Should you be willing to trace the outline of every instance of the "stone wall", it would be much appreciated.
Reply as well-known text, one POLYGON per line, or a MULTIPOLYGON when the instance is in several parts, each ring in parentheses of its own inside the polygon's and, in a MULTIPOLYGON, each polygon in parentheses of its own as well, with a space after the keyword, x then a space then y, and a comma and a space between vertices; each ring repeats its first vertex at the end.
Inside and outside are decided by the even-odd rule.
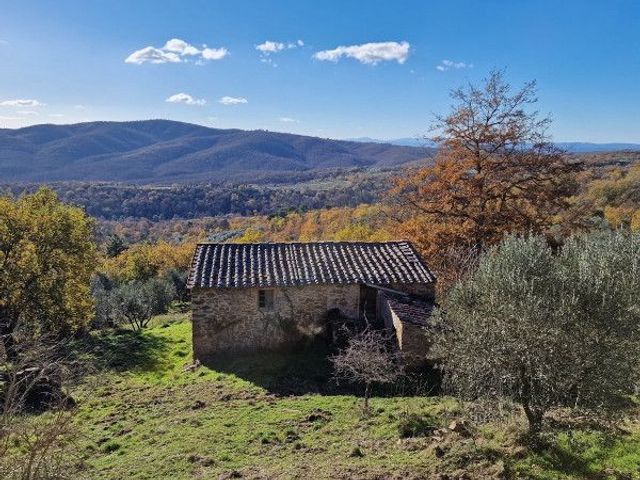
POLYGON ((306 341, 325 332, 327 325, 327 312, 332 309, 339 309, 342 315, 355 320, 359 317, 359 285, 314 285, 308 286, 267 289, 274 292, 274 304, 271 312, 258 307, 258 288, 238 288, 218 289, 194 288, 191 293, 193 312, 193 340, 194 356, 202 360, 216 354, 228 352, 256 352, 262 350, 280 350, 304 345, 306 341))
POLYGON ((384 320, 385 328, 394 331, 400 349, 407 364, 419 364, 423 362, 427 359, 431 343, 428 333, 428 331, 425 327, 401 320, 391 307, 387 301, 382 300, 379 311, 384 320))

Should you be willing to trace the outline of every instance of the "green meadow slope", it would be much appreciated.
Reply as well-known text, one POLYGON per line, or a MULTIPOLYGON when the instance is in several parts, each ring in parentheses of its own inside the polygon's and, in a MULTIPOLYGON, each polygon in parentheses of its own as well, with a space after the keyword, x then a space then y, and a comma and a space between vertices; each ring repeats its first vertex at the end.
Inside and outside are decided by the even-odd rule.
POLYGON ((491 424, 458 433, 447 427, 462 411, 454 399, 443 397, 373 397, 371 415, 364 416, 354 395, 289 394, 274 393, 282 380, 297 382, 318 363, 312 356, 293 358, 268 356, 227 365, 217 371, 204 367, 185 369, 191 360, 191 326, 186 315, 169 315, 155 318, 154 327, 138 335, 128 332, 97 335, 89 343, 93 353, 85 358, 103 372, 88 379, 74 393, 80 404, 77 419, 80 452, 72 478, 110 479, 273 478, 417 478, 461 478, 614 479, 640 478, 640 426, 637 419, 625 421, 624 428, 615 432, 589 429, 576 423, 571 430, 565 425, 549 435, 549 446, 535 454, 517 443, 524 426, 518 418, 501 425, 491 424))

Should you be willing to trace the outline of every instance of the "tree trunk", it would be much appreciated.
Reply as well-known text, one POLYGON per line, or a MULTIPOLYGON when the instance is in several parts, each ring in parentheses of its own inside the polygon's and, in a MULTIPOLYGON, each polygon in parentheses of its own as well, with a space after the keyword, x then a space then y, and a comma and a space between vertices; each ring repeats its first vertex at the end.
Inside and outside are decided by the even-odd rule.
POLYGON ((535 436, 539 433, 542 427, 542 423, 544 412, 542 408, 533 406, 531 405, 532 395, 532 388, 530 380, 527 374, 526 369, 523 364, 520 368, 520 380, 522 384, 520 398, 520 402, 522 406, 529 424, 529 434, 535 436))
POLYGON ((528 421, 529 427, 529 435, 536 436, 541 430, 544 411, 538 408, 532 407, 529 405, 528 401, 523 401, 523 408, 528 421))
POLYGON ((365 384, 364 403, 364 408, 365 412, 368 412, 369 410, 369 400, 370 388, 370 384, 368 383, 365 384))
POLYGON ((15 344, 15 340, 13 336, 13 331, 15 328, 15 322, 10 319, 10 316, 6 310, 0 310, 0 341, 1 341, 8 360, 13 362, 17 357, 17 353, 15 344))

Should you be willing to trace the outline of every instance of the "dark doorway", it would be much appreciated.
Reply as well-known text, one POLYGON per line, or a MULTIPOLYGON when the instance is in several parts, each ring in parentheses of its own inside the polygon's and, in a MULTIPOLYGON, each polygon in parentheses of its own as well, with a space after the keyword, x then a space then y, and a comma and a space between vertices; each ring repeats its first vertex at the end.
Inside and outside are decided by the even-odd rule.
POLYGON ((364 285, 360 286, 360 313, 363 319, 370 327, 377 328, 383 328, 382 319, 379 319, 377 314, 377 306, 378 290, 374 288, 364 285))

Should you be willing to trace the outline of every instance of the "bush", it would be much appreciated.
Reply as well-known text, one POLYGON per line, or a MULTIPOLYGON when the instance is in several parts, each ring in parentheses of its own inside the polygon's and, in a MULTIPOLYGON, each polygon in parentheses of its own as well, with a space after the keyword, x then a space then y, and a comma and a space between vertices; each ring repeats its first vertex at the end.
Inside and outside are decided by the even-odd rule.
POLYGON ((91 280, 91 289, 94 302, 94 317, 91 324, 92 328, 99 328, 115 327, 115 321, 110 294, 115 286, 112 280, 106 275, 102 273, 96 273, 91 280))
POLYGON ((169 270, 165 276, 166 281, 167 281, 173 285, 175 292, 175 299, 181 302, 186 302, 188 297, 187 283, 188 275, 188 271, 174 268, 169 270))
POLYGON ((136 281, 123 284, 113 287, 109 290, 98 282, 94 288, 94 294, 96 301, 96 326, 113 326, 128 323, 135 331, 146 327, 153 316, 166 313, 176 294, 173 284, 163 279, 153 278, 144 282, 136 281))
POLYGON ((403 413, 400 417, 398 424, 398 431, 400 438, 412 438, 416 437, 427 436, 437 429, 439 424, 437 419, 429 415, 421 415, 414 413, 403 413))
POLYGON ((103 447, 103 451, 106 453, 112 453, 121 449, 121 445, 119 442, 115 441, 110 441, 106 443, 105 443, 103 447))

